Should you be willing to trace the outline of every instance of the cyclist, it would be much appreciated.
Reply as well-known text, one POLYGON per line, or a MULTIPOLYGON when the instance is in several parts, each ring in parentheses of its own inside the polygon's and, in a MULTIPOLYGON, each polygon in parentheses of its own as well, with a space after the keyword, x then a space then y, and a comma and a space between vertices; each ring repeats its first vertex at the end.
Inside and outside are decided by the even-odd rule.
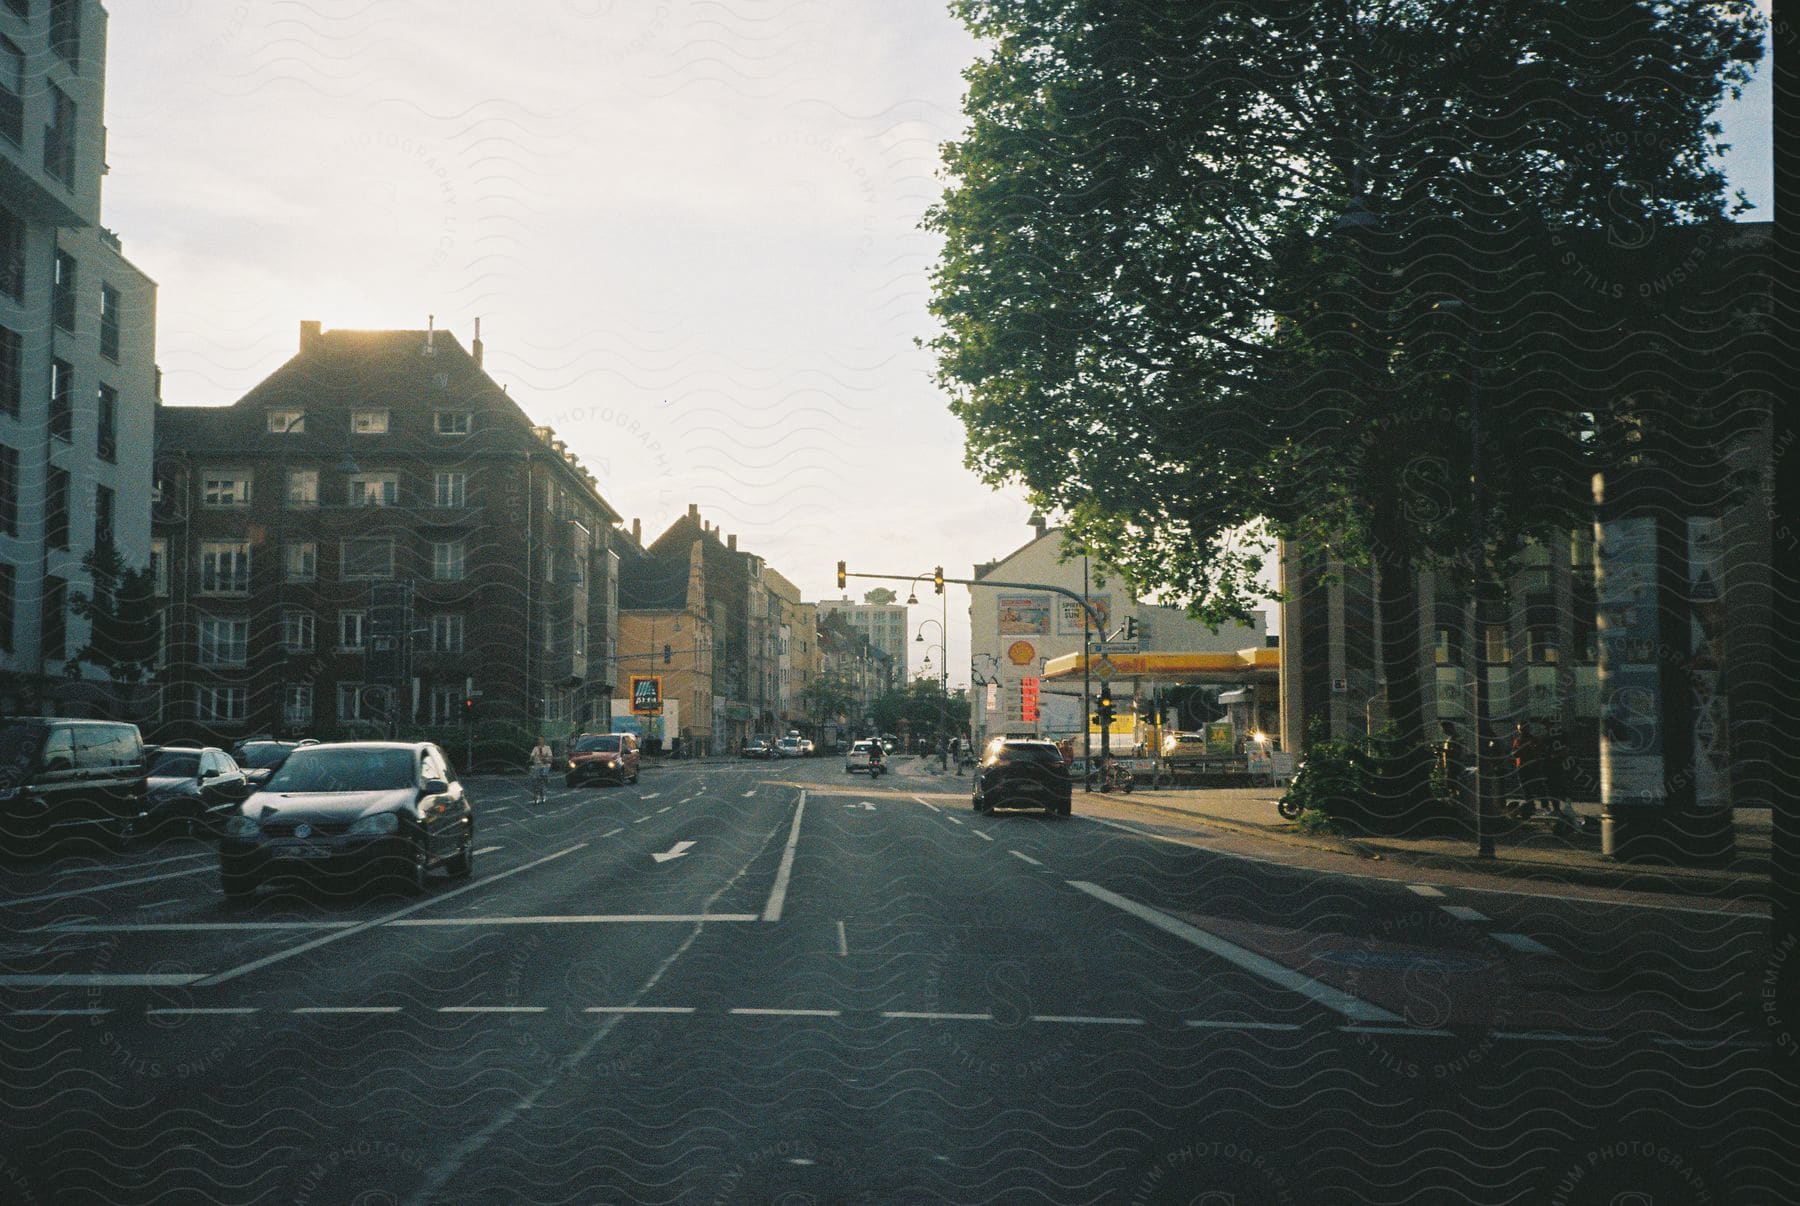
POLYGON ((550 747, 540 734, 529 756, 529 767, 532 778, 534 802, 540 804, 545 802, 553 755, 550 747))

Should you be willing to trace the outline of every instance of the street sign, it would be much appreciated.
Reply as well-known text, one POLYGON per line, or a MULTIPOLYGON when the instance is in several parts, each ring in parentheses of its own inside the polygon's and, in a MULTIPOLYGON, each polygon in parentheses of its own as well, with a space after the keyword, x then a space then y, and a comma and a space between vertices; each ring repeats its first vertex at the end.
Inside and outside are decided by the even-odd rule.
POLYGON ((631 712, 641 715, 653 715, 662 712, 661 676, 643 676, 633 675, 630 680, 631 692, 631 712))
POLYGON ((1092 665, 1092 674, 1103 681, 1108 680, 1117 673, 1117 668, 1105 655, 1101 655, 1092 665))

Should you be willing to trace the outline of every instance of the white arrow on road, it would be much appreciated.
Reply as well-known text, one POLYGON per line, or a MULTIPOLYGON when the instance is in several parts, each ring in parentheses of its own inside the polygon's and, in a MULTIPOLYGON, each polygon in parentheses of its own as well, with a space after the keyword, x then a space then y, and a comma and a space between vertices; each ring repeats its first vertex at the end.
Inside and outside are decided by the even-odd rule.
POLYGON ((674 844, 669 851, 656 853, 652 856, 656 862, 661 863, 677 858, 685 856, 688 850, 696 844, 692 841, 681 841, 674 844))
POLYGON ((845 805, 846 809, 853 811, 857 810, 876 811, 876 805, 871 802, 865 801, 857 803, 845 805))

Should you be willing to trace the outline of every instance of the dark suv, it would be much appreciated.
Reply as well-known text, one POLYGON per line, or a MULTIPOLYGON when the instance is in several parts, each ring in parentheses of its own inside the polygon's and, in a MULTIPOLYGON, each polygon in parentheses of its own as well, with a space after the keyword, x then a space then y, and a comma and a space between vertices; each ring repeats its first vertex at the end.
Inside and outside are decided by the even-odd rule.
POLYGON ((130 824, 144 810, 146 795, 146 758, 141 736, 135 724, 97 720, 24 717, 0 719, 0 853, 26 853, 53 845, 60 839, 89 838, 111 845, 123 840, 130 824))
POLYGON ((990 812, 996 808, 1040 808, 1052 814, 1066 816, 1072 812, 1072 784, 1069 772, 1056 745, 1046 740, 999 739, 989 744, 977 769, 973 787, 973 809, 978 812, 990 812))
POLYGON ((569 752, 565 782, 569 787, 600 780, 637 783, 640 773, 640 753, 637 737, 628 733, 597 734, 589 733, 578 736, 569 752))

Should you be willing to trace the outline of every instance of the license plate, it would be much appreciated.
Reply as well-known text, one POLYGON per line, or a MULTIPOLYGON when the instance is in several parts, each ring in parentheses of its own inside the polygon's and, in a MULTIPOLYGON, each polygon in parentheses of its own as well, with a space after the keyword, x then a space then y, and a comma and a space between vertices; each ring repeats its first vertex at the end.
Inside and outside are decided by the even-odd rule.
POLYGON ((309 844, 287 844, 274 847, 272 852, 274 858, 307 859, 321 859, 330 857, 332 851, 326 847, 309 844))

